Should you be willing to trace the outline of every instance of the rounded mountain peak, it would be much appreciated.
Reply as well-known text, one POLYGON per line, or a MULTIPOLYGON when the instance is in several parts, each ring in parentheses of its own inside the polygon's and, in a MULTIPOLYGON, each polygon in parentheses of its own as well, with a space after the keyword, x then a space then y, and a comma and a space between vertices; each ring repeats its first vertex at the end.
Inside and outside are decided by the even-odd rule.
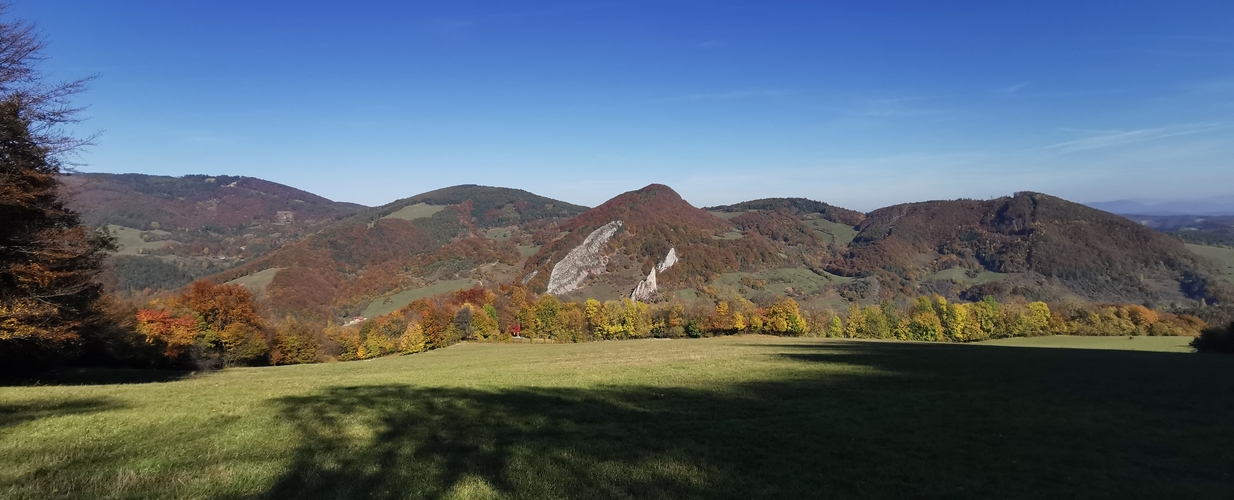
POLYGON ((565 225, 567 230, 588 228, 593 229, 616 220, 621 220, 631 229, 636 230, 642 226, 667 224, 677 226, 684 225, 712 231, 723 229, 727 231, 728 223, 685 201, 675 190, 664 184, 650 184, 640 189, 626 192, 607 201, 599 206, 576 217, 565 225))

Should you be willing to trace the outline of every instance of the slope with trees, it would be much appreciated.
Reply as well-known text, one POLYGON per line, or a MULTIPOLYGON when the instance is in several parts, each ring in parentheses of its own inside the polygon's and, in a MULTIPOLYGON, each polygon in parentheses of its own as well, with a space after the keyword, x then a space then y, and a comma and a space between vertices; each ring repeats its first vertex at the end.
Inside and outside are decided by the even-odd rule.
MULTIPOLYGON (((41 58, 42 41, 36 34, 32 25, 18 21, 0 22, 0 370, 55 358, 73 358, 85 332, 102 327, 104 319, 99 302, 103 288, 96 279, 106 253, 114 243, 109 234, 90 231, 82 225, 80 215, 66 206, 59 180, 66 156, 88 142, 68 135, 61 127, 76 120, 77 109, 71 105, 70 98, 83 89, 84 80, 52 85, 33 67, 41 58)), ((6 12, 8 6, 0 3, 0 16, 6 12)))
POLYGON ((1081 297, 1098 300, 1172 300, 1187 297, 1216 301, 1224 298, 1211 281, 1210 265, 1190 252, 1179 241, 1142 226, 1128 219, 1044 194, 1026 192, 987 201, 971 200, 939 201, 898 205, 876 210, 857 226, 860 231, 843 257, 835 260, 828 270, 852 277, 879 273, 912 284, 939 270, 953 268, 1027 274, 1057 281, 1063 288, 1081 297))
POLYGON ((61 178, 71 196, 70 207, 80 212, 87 227, 109 227, 120 236, 120 250, 104 280, 109 290, 125 293, 176 289, 198 278, 217 273, 242 261, 260 256, 321 229, 324 224, 353 214, 364 207, 354 204, 337 202, 288 186, 251 177, 192 175, 177 177, 130 174, 75 173, 61 178))
POLYGON ((440 189, 367 210, 321 228, 319 232, 210 278, 222 282, 271 268, 281 268, 266 288, 268 315, 278 319, 290 313, 317 324, 357 315, 371 302, 405 290, 428 286, 439 281, 471 276, 481 281, 504 281, 502 269, 512 270, 522 261, 518 245, 531 245, 534 231, 551 227, 585 208, 514 189, 467 185, 440 189), (390 216, 405 208, 422 204, 439 208, 409 219, 390 216), (500 239, 486 237, 488 228, 505 227, 507 237, 500 239))
POLYGON ((667 289, 703 287, 725 273, 788 267, 821 267, 831 255, 831 249, 796 217, 782 207, 770 212, 751 212, 728 221, 689 204, 668 186, 653 184, 638 190, 624 193, 562 225, 557 232, 540 234, 545 246, 525 264, 524 276, 529 276, 527 283, 535 290, 544 291, 554 266, 596 229, 615 221, 622 221, 621 229, 601 252, 610 257, 610 271, 606 276, 588 281, 588 286, 597 285, 615 289, 626 295, 674 248, 679 259, 677 263, 663 272, 658 281, 667 289))

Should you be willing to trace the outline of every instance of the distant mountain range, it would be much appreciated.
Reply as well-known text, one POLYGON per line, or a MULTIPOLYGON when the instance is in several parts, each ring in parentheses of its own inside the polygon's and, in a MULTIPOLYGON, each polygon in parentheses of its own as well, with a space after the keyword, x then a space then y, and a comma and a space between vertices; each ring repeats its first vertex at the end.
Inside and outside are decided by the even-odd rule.
POLYGON ((1122 215, 1150 215, 1157 216, 1186 215, 1205 216, 1234 215, 1234 196, 1226 196, 1187 201, 1141 200, 1121 200, 1102 202, 1086 203, 1090 207, 1109 212, 1122 215))
POLYGON ((536 293, 550 292, 567 300, 636 298, 647 301, 678 301, 700 307, 737 296, 759 303, 790 295, 805 307, 838 308, 927 293, 968 301, 990 295, 1052 301, 1083 300, 1148 302, 1165 306, 1218 301, 1230 296, 1216 266, 1191 251, 1179 240, 1129 219, 1044 194, 1024 193, 992 200, 937 201, 896 205, 865 214, 802 198, 771 198, 703 209, 692 206, 670 187, 656 184, 622 194, 592 209, 514 189, 469 185, 439 189, 373 208, 338 203, 289 187, 252 178, 192 176, 180 177, 90 175, 69 177, 68 185, 77 192, 74 204, 92 224, 113 226, 131 247, 116 257, 109 284, 127 293, 176 288, 198 278, 243 284, 256 292, 270 316, 293 315, 334 323, 391 312, 418 298, 474 286, 521 285, 536 293))

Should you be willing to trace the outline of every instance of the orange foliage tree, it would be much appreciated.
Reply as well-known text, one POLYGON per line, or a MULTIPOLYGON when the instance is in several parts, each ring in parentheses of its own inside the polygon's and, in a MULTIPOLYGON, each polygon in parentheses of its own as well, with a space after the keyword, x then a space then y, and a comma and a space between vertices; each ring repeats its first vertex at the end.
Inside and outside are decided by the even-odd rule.
POLYGON ((256 364, 264 361, 269 349, 265 325, 258 312, 255 300, 247 289, 238 285, 218 285, 204 280, 193 283, 187 292, 168 301, 166 309, 142 309, 137 312, 138 330, 146 336, 148 342, 165 344, 168 357, 180 357, 188 353, 199 368, 256 364), (189 323, 190 317, 193 324, 191 335, 189 323))

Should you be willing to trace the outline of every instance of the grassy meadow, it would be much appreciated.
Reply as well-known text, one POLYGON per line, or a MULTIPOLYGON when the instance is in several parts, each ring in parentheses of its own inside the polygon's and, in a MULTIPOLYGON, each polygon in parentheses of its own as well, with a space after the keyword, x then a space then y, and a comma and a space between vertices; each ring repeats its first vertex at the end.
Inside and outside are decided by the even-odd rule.
POLYGON ((115 255, 138 255, 141 253, 160 249, 166 245, 171 244, 178 244, 178 242, 170 241, 146 241, 141 238, 142 234, 148 232, 153 234, 168 235, 171 233, 160 231, 147 231, 110 224, 107 227, 114 237, 119 248, 115 255))
POLYGON ((1024 337, 997 339, 980 342, 980 345, 1058 348, 1144 351, 1190 353, 1194 350, 1190 345, 1193 337, 1163 336, 1101 337, 1069 336, 1047 336, 1043 337, 1024 337))
POLYGON ((553 344, 465 344, 421 354, 359 362, 229 370, 205 374, 186 374, 113 371, 66 372, 54 385, 0 387, 0 498, 22 499, 163 498, 999 498, 1234 498, 1234 357, 1160 352, 744 337, 553 344))
POLYGON ((259 296, 264 296, 266 288, 273 280, 275 276, 282 268, 269 268, 227 282, 227 284, 238 284, 246 287, 252 293, 259 296))
POLYGON ((1202 245, 1188 244, 1186 246, 1190 251, 1208 259, 1214 263, 1221 276, 1228 281, 1234 284, 1234 249, 1228 248, 1202 245))
POLYGON ((371 318, 391 313, 408 305, 415 300, 470 287, 475 285, 476 281, 471 279, 463 278, 442 281, 423 287, 405 290, 392 295, 374 300, 360 315, 364 317, 371 318))
POLYGON ((385 218, 393 218, 411 221, 423 218, 428 218, 445 209, 445 206, 439 205, 430 205, 423 203, 418 203, 406 206, 390 214, 385 216, 385 218))

